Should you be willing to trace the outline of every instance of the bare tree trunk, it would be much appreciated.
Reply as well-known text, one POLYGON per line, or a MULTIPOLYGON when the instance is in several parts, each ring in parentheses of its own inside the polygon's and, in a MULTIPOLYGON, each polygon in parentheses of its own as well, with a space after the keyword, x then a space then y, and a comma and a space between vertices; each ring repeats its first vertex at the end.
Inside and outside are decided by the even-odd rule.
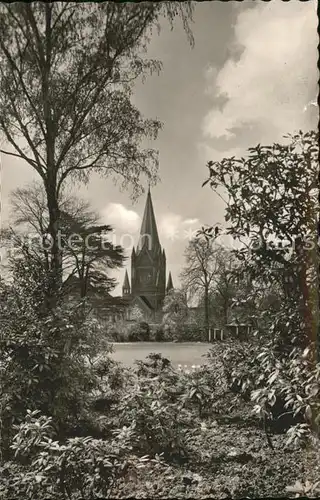
POLYGON ((227 325, 228 323, 228 304, 225 300, 223 308, 223 313, 224 325, 227 325))
POLYGON ((311 341, 316 341, 316 327, 312 312, 312 307, 311 300, 312 294, 311 285, 309 285, 308 280, 307 271, 310 266, 308 251, 304 248, 302 243, 301 238, 297 238, 295 242, 297 254, 299 257, 300 268, 299 273, 299 284, 300 292, 302 300, 302 312, 305 323, 305 339, 301 339, 304 347, 311 341))
POLYGON ((208 336, 209 332, 209 289, 207 285, 205 287, 204 293, 205 292, 204 302, 205 314, 205 325, 206 333, 208 336))
POLYGON ((50 258, 50 272, 52 280, 51 295, 52 293, 51 301, 53 306, 56 302, 56 295, 62 283, 62 250, 60 247, 59 228, 60 212, 57 199, 55 195, 55 187, 54 183, 49 182, 46 187, 49 217, 49 224, 48 231, 51 237, 50 258))

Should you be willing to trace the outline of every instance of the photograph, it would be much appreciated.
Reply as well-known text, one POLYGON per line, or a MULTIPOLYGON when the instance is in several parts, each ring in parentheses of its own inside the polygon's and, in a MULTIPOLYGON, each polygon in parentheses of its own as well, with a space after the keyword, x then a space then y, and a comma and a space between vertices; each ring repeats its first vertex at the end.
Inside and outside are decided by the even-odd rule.
POLYGON ((320 270, 319 165, 319 38, 316 0, 106 1, 0 1, 0 500, 197 499, 320 498, 320 331, 319 298, 320 270))

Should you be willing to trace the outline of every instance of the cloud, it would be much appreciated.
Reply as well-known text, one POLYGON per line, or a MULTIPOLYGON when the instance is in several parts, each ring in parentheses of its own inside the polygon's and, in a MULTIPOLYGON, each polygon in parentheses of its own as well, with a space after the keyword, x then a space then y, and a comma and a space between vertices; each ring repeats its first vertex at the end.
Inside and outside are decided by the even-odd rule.
POLYGON ((127 209, 124 205, 116 203, 109 203, 101 212, 101 217, 104 222, 113 226, 116 231, 124 231, 130 233, 134 233, 138 232, 140 228, 141 222, 140 216, 134 211, 127 209))
POLYGON ((159 231, 160 235, 166 238, 171 239, 175 239, 179 237, 180 229, 181 231, 182 220, 182 216, 172 213, 167 213, 160 217, 159 224, 159 231))
POLYGON ((186 226, 193 226, 196 224, 200 225, 199 219, 195 218, 189 218, 185 219, 180 215, 172 213, 168 213, 163 215, 160 219, 159 226, 159 230, 160 236, 173 240, 181 239, 186 238, 186 226))
POLYGON ((258 2, 255 7, 243 11, 238 14, 234 35, 236 45, 243 51, 235 57, 229 58, 218 73, 215 67, 207 69, 207 87, 206 92, 210 93, 215 103, 213 107, 206 116, 203 123, 203 134, 213 151, 224 153, 239 146, 246 148, 258 142, 272 142, 280 139, 286 134, 300 129, 307 130, 316 126, 318 115, 317 107, 308 105, 317 96, 317 81, 318 77, 317 62, 317 19, 315 2, 282 2, 277 0, 269 3, 258 2))
POLYGON ((193 225, 199 223, 199 219, 195 218, 192 219, 192 218, 188 219, 185 219, 183 222, 183 224, 188 225, 193 225))

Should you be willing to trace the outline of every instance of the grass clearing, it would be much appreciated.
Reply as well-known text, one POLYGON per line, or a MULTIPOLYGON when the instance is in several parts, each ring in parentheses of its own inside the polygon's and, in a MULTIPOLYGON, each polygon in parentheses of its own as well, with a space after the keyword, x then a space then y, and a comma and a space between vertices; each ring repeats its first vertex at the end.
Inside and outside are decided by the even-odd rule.
POLYGON ((179 364, 183 366, 186 365, 189 367, 193 365, 200 365, 206 363, 206 355, 212 346, 210 343, 193 342, 183 343, 161 342, 134 342, 132 343, 113 343, 114 351, 112 354, 113 359, 120 362, 125 366, 129 367, 134 365, 135 360, 143 360, 151 353, 159 353, 170 360, 173 366, 177 367, 179 364))

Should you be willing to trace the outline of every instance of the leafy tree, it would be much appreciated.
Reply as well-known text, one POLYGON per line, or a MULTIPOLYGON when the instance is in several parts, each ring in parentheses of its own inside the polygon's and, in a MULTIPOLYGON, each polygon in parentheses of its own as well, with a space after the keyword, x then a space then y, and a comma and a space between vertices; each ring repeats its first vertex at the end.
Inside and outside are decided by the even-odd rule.
POLYGON ((167 331, 170 336, 173 335, 173 337, 178 339, 183 338, 184 330, 188 317, 188 306, 186 293, 180 289, 173 289, 168 292, 165 298, 163 308, 163 317, 162 324, 165 331, 167 331))
POLYGON ((161 124, 156 120, 145 119, 130 101, 134 81, 162 67, 158 61, 149 60, 144 56, 152 29, 164 15, 172 24, 175 17, 180 15, 191 42, 192 37, 188 23, 192 14, 191 3, 173 4, 168 2, 141 4, 125 4, 110 2, 96 4, 62 3, 28 3, 2 4, 0 8, 0 129, 3 137, 12 149, 1 149, 1 153, 22 158, 38 173, 44 185, 49 216, 48 232, 52 240, 50 256, 50 265, 56 278, 61 279, 61 254, 58 243, 60 216, 59 195, 67 180, 87 182, 91 172, 95 171, 102 175, 120 177, 124 186, 132 185, 136 195, 141 189, 141 176, 146 176, 151 182, 157 179, 157 156, 154 150, 140 147, 144 138, 155 139, 161 124))
POLYGON ((264 418, 275 418, 279 427, 286 428, 289 419, 289 442, 297 442, 313 428, 319 428, 319 406, 314 398, 318 395, 319 366, 315 358, 315 341, 318 334, 317 299, 319 278, 317 260, 318 255, 317 236, 316 187, 319 146, 317 133, 312 132, 291 135, 287 144, 250 148, 248 157, 239 159, 228 158, 218 162, 209 162, 209 177, 206 182, 215 190, 222 187, 229 197, 226 210, 227 232, 245 244, 235 253, 254 284, 249 299, 255 294, 255 303, 259 305, 260 321, 259 330, 267 335, 261 337, 253 352, 243 366, 233 362, 233 379, 243 391, 251 393, 251 398, 256 404, 255 411, 264 418), (294 422, 294 418, 305 419, 305 423, 294 422), (254 366, 247 366, 251 358, 254 366))
POLYGON ((1 362, 0 371, 1 403, 0 407, 2 450, 6 451, 9 438, 12 432, 12 424, 19 422, 28 409, 41 411, 45 414, 53 417, 58 431, 61 436, 76 426, 77 422, 85 412, 89 404, 88 397, 91 390, 99 388, 99 380, 90 361, 102 352, 108 352, 109 348, 99 324, 90 317, 84 318, 77 306, 59 300, 59 306, 49 313, 45 306, 46 288, 50 286, 50 275, 46 274, 45 269, 34 260, 16 259, 12 281, 8 283, 0 281, 1 308, 0 315, 1 326, 0 345, 1 362))
MULTIPOLYGON (((22 188, 18 188, 12 191, 10 197, 10 206, 11 210, 10 217, 15 228, 17 227, 24 231, 34 231, 35 235, 46 235, 48 230, 49 222, 49 216, 44 187, 41 181, 33 181, 22 188)), ((60 194, 59 203, 61 214, 61 221, 62 229, 68 229, 69 220, 76 221, 80 224, 94 225, 99 222, 99 215, 90 208, 90 203, 69 193, 65 188, 60 194)))
MULTIPOLYGON (((61 231, 59 235, 60 247, 62 251, 62 264, 64 276, 64 287, 70 283, 74 285, 75 281, 71 278, 76 277, 78 295, 82 298, 86 297, 88 290, 104 297, 106 293, 115 288, 116 280, 109 276, 109 270, 118 268, 122 266, 124 259, 123 249, 118 245, 113 245, 108 239, 108 235, 112 230, 111 226, 99 224, 99 215, 90 209, 89 203, 63 192, 60 196, 60 225, 61 231)), ((15 190, 11 196, 12 219, 14 227, 7 231, 11 239, 10 243, 14 242, 19 246, 28 247, 28 253, 44 264, 46 270, 49 270, 50 251, 48 247, 47 236, 49 217, 44 189, 39 181, 26 187, 15 190), (21 227, 22 235, 16 232, 21 227), (34 233, 29 234, 30 228, 34 233)))
POLYGON ((186 263, 184 268, 181 273, 181 279, 184 286, 188 291, 190 293, 203 298, 205 319, 204 320, 207 333, 209 329, 209 294, 214 282, 218 266, 214 244, 215 240, 205 237, 206 235, 199 235, 199 236, 190 241, 185 251, 185 257, 186 263))
POLYGON ((216 270, 210 293, 209 302, 210 300, 210 312, 219 324, 226 325, 231 320, 232 312, 232 308, 237 298, 237 293, 239 289, 238 283, 239 277, 237 274, 238 270, 238 263, 231 250, 225 248, 220 245, 213 249, 216 261, 216 270))
POLYGON ((319 149, 317 132, 300 133, 287 137, 287 143, 249 148, 248 156, 240 159, 226 158, 219 162, 208 162, 209 176, 204 184, 209 184, 213 190, 222 188, 227 194, 226 221, 230 223, 226 231, 245 245, 236 254, 242 261, 251 277, 263 281, 266 285, 276 283, 282 288, 283 307, 273 324, 275 334, 281 332, 288 340, 304 343, 311 339, 315 339, 317 334, 317 304, 318 282, 317 209, 317 178, 319 149))

